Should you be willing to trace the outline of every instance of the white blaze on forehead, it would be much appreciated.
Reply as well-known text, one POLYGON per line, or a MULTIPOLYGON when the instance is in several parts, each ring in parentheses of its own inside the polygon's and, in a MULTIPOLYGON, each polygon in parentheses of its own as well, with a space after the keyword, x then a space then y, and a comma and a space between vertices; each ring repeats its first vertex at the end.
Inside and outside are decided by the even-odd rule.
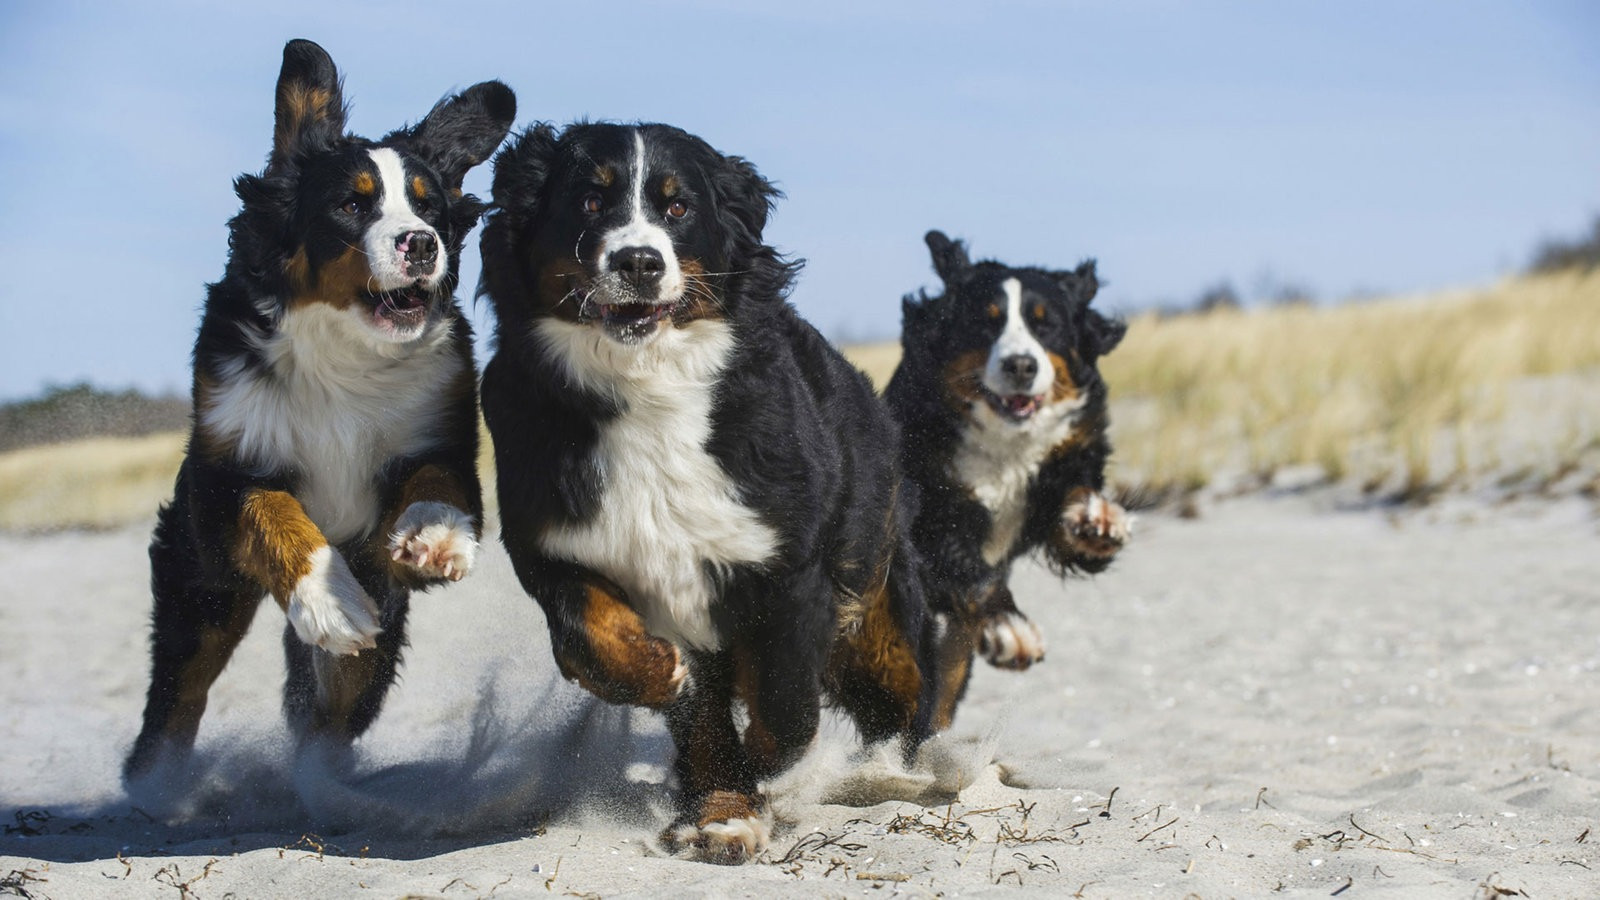
MULTIPOLYGON (((398 152, 391 148, 377 148, 367 151, 378 172, 379 192, 378 218, 369 228, 364 239, 364 248, 377 283, 373 286, 377 291, 389 290, 405 286, 416 279, 405 274, 404 253, 398 246, 400 239, 410 232, 426 232, 439 241, 437 233, 414 212, 408 199, 407 181, 403 162, 398 152)), ((443 277, 446 267, 441 246, 441 258, 432 273, 422 279, 427 285, 435 284, 443 277)))
POLYGON ((1037 365, 1033 383, 1021 392, 1036 396, 1046 394, 1054 379, 1054 371, 1048 353, 1028 328, 1022 307, 1022 286, 1017 278, 1008 278, 1002 282, 1000 288, 1005 297, 1005 326, 992 348, 984 372, 984 386, 993 393, 1004 395, 1020 393, 1003 374, 1002 361, 1010 357, 1019 356, 1031 356, 1037 365))
POLYGON ((599 251, 599 269, 602 274, 610 273, 610 256, 615 251, 631 247, 645 247, 654 249, 662 255, 665 267, 657 299, 667 302, 674 300, 682 293, 683 277, 670 235, 658 222, 653 221, 645 196, 648 174, 646 146, 642 131, 634 129, 634 157, 631 168, 631 216, 628 222, 603 234, 599 251))

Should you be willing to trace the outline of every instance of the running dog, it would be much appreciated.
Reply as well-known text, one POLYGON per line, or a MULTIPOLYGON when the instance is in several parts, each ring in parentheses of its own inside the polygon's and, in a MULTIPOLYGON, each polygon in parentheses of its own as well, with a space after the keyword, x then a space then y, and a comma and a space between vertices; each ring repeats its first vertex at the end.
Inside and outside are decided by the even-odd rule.
POLYGON ((991 261, 971 262, 962 243, 933 230, 925 237, 945 292, 904 298, 902 359, 884 395, 903 430, 902 464, 921 501, 912 531, 925 564, 924 588, 940 622, 938 698, 932 720, 936 731, 948 727, 966 687, 975 653, 1001 668, 1023 670, 1044 658, 1044 641, 1037 627, 1017 608, 1007 584, 1013 561, 1037 548, 1061 574, 1102 572, 1129 537, 1130 516, 1103 494, 1103 472, 1109 454, 1107 392, 1096 362, 1120 342, 1127 326, 1090 308, 1099 286, 1092 260, 1070 271, 1012 267, 991 261))
POLYGON ((154 600, 150 684, 142 727, 123 770, 130 780, 192 747, 212 684, 245 634, 265 593, 287 613, 285 711, 301 741, 318 736, 345 747, 371 725, 396 674, 410 591, 462 578, 473 566, 481 525, 480 487, 475 469, 478 438, 471 329, 453 298, 462 243, 484 206, 461 189, 466 171, 490 156, 507 133, 516 110, 513 92, 500 82, 484 82, 439 102, 420 123, 372 141, 344 133, 346 115, 338 72, 326 51, 310 41, 288 43, 277 85, 273 145, 264 172, 235 180, 242 210, 229 222, 231 253, 222 280, 210 286, 193 354, 193 425, 171 503, 161 508, 150 549, 154 600))
POLYGON ((928 623, 900 480, 894 422, 871 385, 784 300, 796 269, 761 239, 776 190, 750 165, 677 128, 661 125, 574 124, 563 131, 531 127, 496 157, 492 205, 482 237, 483 286, 496 314, 497 349, 482 378, 482 401, 497 460, 502 537, 521 583, 543 608, 559 670, 604 700, 662 710, 677 748, 678 816, 662 837, 668 847, 720 863, 743 863, 767 846, 771 818, 759 784, 793 764, 813 740, 825 696, 851 714, 867 742, 904 735, 913 750, 924 728, 933 683, 924 658, 928 623), (748 715, 742 735, 736 725, 735 703, 748 715))

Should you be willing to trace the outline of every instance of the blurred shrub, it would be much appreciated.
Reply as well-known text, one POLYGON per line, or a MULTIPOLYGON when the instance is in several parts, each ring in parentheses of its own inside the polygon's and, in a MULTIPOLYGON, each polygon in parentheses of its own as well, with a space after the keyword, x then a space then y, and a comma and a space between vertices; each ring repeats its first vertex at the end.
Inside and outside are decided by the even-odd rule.
POLYGON ((58 443, 92 437, 128 437, 187 429, 189 420, 190 403, 185 397, 150 397, 134 390, 114 392, 97 389, 83 382, 70 386, 51 386, 41 397, 0 406, 0 452, 36 445, 58 443))

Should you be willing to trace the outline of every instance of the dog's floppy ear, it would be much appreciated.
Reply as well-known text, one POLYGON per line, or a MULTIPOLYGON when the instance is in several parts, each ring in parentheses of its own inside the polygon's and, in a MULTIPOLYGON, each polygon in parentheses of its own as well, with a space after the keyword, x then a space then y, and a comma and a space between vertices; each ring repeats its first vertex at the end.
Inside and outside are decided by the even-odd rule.
POLYGON ((274 143, 268 167, 290 163, 305 152, 330 146, 344 134, 346 115, 339 75, 329 53, 310 40, 297 39, 286 43, 276 93, 274 143))
POLYGON ((762 233, 776 201, 783 193, 759 173, 752 163, 739 156, 727 155, 722 157, 724 164, 715 179, 722 207, 747 232, 746 237, 758 245, 762 242, 762 233))
POLYGON ((555 160, 557 148, 557 136, 554 128, 545 122, 529 127, 496 156, 493 164, 492 199, 493 215, 500 211, 508 211, 518 216, 531 215, 537 208, 538 200, 555 160))
POLYGON ((1074 270, 1058 272, 1056 276, 1062 288, 1072 300, 1083 312, 1084 330, 1080 340, 1079 352, 1090 361, 1108 353, 1118 345, 1126 333, 1127 324, 1119 318, 1109 318, 1090 308, 1090 304, 1097 295, 1100 285, 1096 270, 1096 260, 1090 259, 1083 262, 1074 270))
POLYGON ((1063 290, 1081 306, 1087 307, 1097 294, 1100 286, 1096 270, 1096 260, 1090 259, 1084 261, 1074 270, 1057 273, 1057 278, 1063 290))
POLYGON ((415 151, 439 172, 447 187, 460 188, 467 172, 490 156, 505 137, 516 114, 516 99, 513 91, 500 81, 486 81, 439 101, 421 122, 410 129, 396 132, 385 139, 406 138, 415 151))
POLYGON ((493 166, 492 199, 480 237, 480 251, 484 261, 477 295, 490 297, 496 304, 512 304, 527 292, 522 277, 522 264, 517 257, 517 247, 524 229, 537 211, 543 187, 555 162, 558 143, 554 127, 541 123, 529 127, 495 156, 493 166))
POLYGON ((972 266, 964 244, 960 241, 951 239, 940 230, 931 230, 925 236, 925 240, 931 252, 934 270, 948 286, 962 273, 972 266))
POLYGON ((1109 318, 1094 310, 1087 310, 1086 321, 1085 350, 1092 350, 1093 357, 1102 356, 1112 351, 1121 341, 1125 335, 1127 328, 1126 322, 1119 318, 1109 318))
POLYGON ((903 344, 915 344, 930 329, 934 316, 932 308, 933 300, 927 297, 925 293, 905 295, 902 300, 902 330, 903 344))

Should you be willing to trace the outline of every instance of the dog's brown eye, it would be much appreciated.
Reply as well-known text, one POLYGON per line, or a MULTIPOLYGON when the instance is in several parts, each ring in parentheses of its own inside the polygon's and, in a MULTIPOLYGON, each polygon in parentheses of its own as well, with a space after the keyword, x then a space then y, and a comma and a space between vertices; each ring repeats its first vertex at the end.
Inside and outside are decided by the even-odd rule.
POLYGON ((1035 304, 1032 308, 1031 313, 1034 320, 1042 320, 1045 315, 1045 308, 1043 304, 1035 304))
POLYGON ((345 213, 352 216, 357 215, 363 212, 367 209, 367 202, 362 199, 353 197, 346 200, 340 209, 345 213))
POLYGON ((990 319, 996 319, 1000 318, 1001 310, 997 304, 992 303, 987 306, 986 313, 990 319))
POLYGON ((597 193, 589 193, 583 197, 581 203, 584 211, 591 214, 598 214, 603 208, 603 198, 597 193))
POLYGON ((674 200, 666 207, 666 214, 669 218, 676 219, 681 219, 687 214, 688 210, 687 204, 680 200, 674 200))

